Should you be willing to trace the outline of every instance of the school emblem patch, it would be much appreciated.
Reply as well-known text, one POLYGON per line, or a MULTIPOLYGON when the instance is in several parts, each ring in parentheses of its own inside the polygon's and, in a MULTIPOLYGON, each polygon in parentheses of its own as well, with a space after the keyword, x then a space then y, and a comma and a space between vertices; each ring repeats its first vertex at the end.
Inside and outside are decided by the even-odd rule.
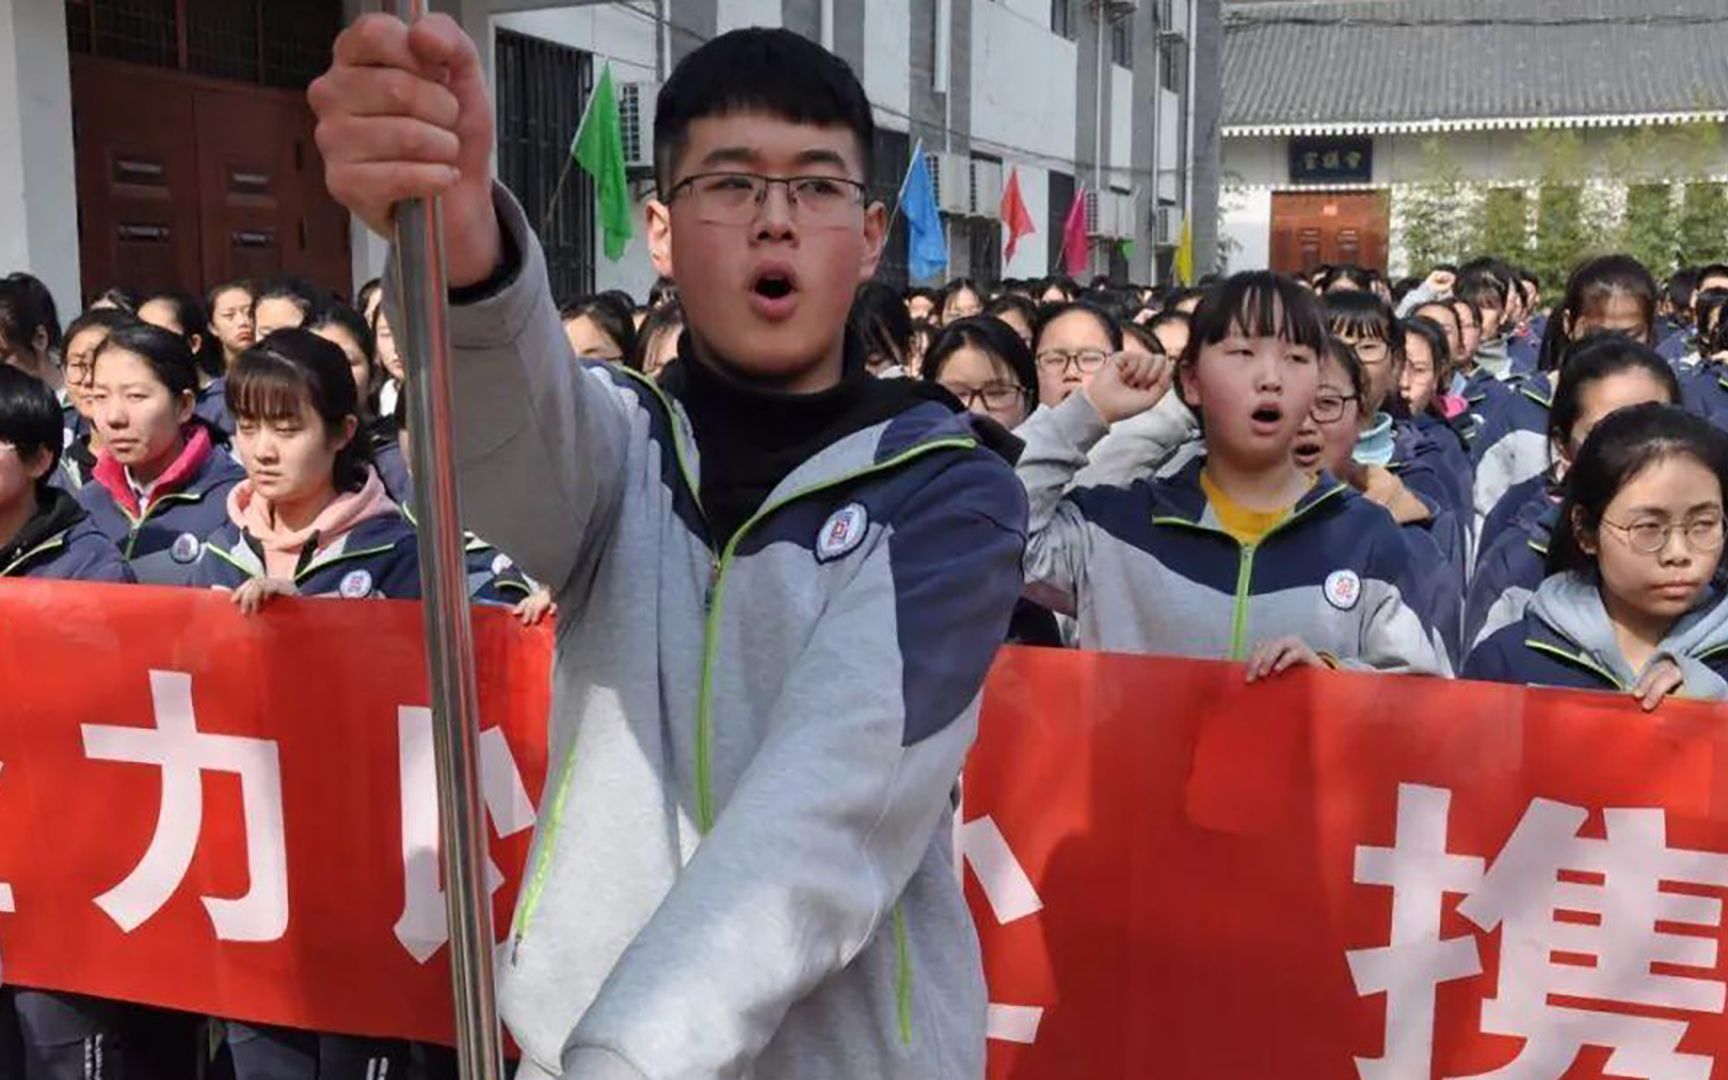
POLYGON ((178 564, 188 564, 194 562, 200 554, 201 544, 197 537, 191 533, 182 533, 175 540, 170 549, 171 558, 178 564))
POLYGON ((349 572, 341 579, 338 589, 339 595, 344 598, 356 599, 369 597, 373 590, 373 579, 368 571, 362 569, 349 572))
POLYGON ((491 564, 491 571, 493 575, 501 575, 510 570, 514 565, 512 560, 507 554, 499 553, 494 559, 491 564))
POLYGON ((1337 570, 1330 574, 1324 582, 1323 591, 1326 600, 1335 608, 1341 611, 1348 611, 1354 608, 1360 599, 1362 590, 1360 577, 1352 570, 1337 570))
POLYGON ((818 562, 827 562, 842 557, 854 550, 863 542, 868 530, 868 513, 861 504, 852 503, 834 512, 822 525, 816 541, 816 555, 818 562))

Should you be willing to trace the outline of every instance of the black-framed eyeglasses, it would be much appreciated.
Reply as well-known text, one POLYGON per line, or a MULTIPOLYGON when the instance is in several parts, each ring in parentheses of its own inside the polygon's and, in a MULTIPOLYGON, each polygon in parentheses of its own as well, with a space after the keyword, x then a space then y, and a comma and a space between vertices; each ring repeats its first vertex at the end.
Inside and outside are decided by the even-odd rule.
POLYGON ((1052 374, 1065 373, 1072 364, 1080 373, 1088 375, 1096 373, 1108 359, 1110 354, 1100 350, 1080 350, 1072 351, 1052 349, 1037 353, 1036 361, 1039 367, 1052 374))
POLYGON ((1675 523, 1665 523, 1651 519, 1624 524, 1603 519, 1601 523, 1622 533, 1631 549, 1639 554, 1654 555, 1665 549, 1671 534, 1678 531, 1683 535, 1688 546, 1695 552, 1706 553, 1718 551, 1723 547, 1725 527, 1723 516, 1709 515, 1675 523))
POLYGON ((748 172, 710 172, 687 177, 672 187, 665 198, 668 206, 683 194, 699 220, 712 224, 743 226, 755 221, 773 185, 785 186, 791 214, 801 225, 824 227, 848 224, 855 209, 864 204, 869 189, 864 183, 843 177, 811 175, 784 177, 772 177, 748 172))
POLYGON ((969 409, 977 402, 981 402, 986 409, 992 411, 1002 411, 1029 400, 1030 394, 1020 386, 1010 383, 994 383, 979 387, 952 386, 944 383, 943 386, 969 409))
POLYGON ((1349 402, 1360 400, 1360 395, 1354 394, 1347 395, 1332 393, 1322 393, 1315 396, 1310 411, 1310 416, 1313 421, 1320 424, 1334 423, 1341 419, 1349 402))

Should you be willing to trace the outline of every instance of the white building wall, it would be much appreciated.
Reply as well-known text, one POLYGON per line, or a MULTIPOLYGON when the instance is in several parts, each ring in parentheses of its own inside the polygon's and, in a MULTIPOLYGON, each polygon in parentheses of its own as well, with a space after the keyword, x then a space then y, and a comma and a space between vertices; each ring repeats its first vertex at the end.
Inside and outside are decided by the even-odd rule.
POLYGON ((865 91, 872 104, 895 115, 884 117, 879 111, 876 122, 897 131, 906 131, 908 127, 907 115, 910 111, 910 0, 870 0, 865 6, 864 42, 866 50, 863 75, 865 91))
POLYGON ((1112 186, 1129 187, 1135 181, 1130 172, 1132 165, 1133 121, 1133 70, 1111 63, 1111 125, 1109 137, 1109 151, 1106 159, 1116 174, 1111 178, 1112 186))
POLYGON ((1070 163, 1073 159, 1076 136, 1076 45, 1049 31, 1049 2, 1030 3, 1025 0, 986 1, 973 3, 972 130, 973 138, 1027 150, 1033 155, 1070 163))
POLYGON ((782 8, 780 0, 717 0, 717 26, 719 34, 743 27, 778 27, 782 25, 782 8))
POLYGON ((42 279, 53 294, 63 322, 68 321, 81 310, 74 151, 73 147, 68 53, 63 5, 33 0, 0 0, 0 275, 24 269, 42 279))
MULTIPOLYGON (((611 62, 615 82, 650 81, 656 78, 656 23, 643 11, 632 11, 620 5, 608 4, 494 15, 493 27, 514 31, 592 53, 596 61, 596 77, 601 63, 611 62)), ((637 297, 645 297, 656 278, 647 253, 644 202, 638 201, 634 206, 635 234, 622 258, 615 262, 605 257, 601 229, 594 229, 595 291, 622 289, 637 297)), ((570 198, 576 187, 568 187, 562 198, 570 198)), ((725 6, 742 6, 746 0, 734 0, 725 6)), ((775 13, 778 24, 778 4, 774 3, 775 13)), ((759 8, 764 4, 751 0, 759 8)))

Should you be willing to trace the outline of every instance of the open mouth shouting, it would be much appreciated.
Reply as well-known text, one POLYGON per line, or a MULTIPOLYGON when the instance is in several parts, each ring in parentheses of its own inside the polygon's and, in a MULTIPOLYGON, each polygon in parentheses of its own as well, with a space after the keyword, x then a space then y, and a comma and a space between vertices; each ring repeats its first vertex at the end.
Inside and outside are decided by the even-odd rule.
POLYGON ((1301 433, 1292 448, 1292 458, 1296 467, 1304 472, 1312 473, 1320 471, 1325 441, 1318 435, 1310 436, 1301 433))
POLYGON ((1250 427, 1253 434, 1263 437, 1273 437, 1281 431, 1285 417, 1284 409, 1276 402, 1266 402, 1257 406, 1250 415, 1250 427))
POLYGON ((761 318, 771 321, 782 321, 788 318, 796 311, 799 291, 796 274, 789 265, 782 263, 765 263, 758 268, 750 283, 750 301, 752 310, 761 318))

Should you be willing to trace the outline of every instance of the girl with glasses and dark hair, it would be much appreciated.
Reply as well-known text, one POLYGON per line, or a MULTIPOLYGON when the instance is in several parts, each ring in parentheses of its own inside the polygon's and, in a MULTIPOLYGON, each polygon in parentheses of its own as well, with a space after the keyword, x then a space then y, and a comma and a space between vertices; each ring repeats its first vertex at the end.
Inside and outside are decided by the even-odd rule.
POLYGON ((1086 301, 1075 301, 1046 308, 1035 330, 1034 354, 1038 369, 1039 404, 1053 407, 1087 385, 1108 358, 1122 348, 1122 332, 1119 324, 1108 312, 1086 301))
POLYGON ((1543 578, 1565 477, 1587 436, 1604 418, 1621 409, 1647 403, 1680 405, 1683 397, 1674 371, 1652 350, 1618 333, 1603 333, 1581 343, 1563 368, 1549 413, 1548 435, 1552 464, 1543 473, 1511 488, 1485 520, 1482 545, 1465 606, 1465 643, 1468 648, 1521 616, 1543 578))
POLYGON ((926 381, 943 386, 974 414, 986 416, 1012 431, 1027 418, 1037 399, 1037 370, 1030 350, 1008 324, 990 315, 956 320, 944 328, 932 343, 924 362, 922 376, 926 381))
POLYGON ((1550 575, 1540 586, 1522 618, 1493 634, 1471 652, 1464 677, 1493 681, 1629 693, 1649 712, 1671 695, 1708 700, 1728 700, 1728 604, 1723 603, 1720 572, 1724 534, 1724 491, 1728 489, 1728 437, 1700 418, 1672 405, 1644 404, 1609 415, 1588 436, 1570 472, 1547 564, 1550 575))

